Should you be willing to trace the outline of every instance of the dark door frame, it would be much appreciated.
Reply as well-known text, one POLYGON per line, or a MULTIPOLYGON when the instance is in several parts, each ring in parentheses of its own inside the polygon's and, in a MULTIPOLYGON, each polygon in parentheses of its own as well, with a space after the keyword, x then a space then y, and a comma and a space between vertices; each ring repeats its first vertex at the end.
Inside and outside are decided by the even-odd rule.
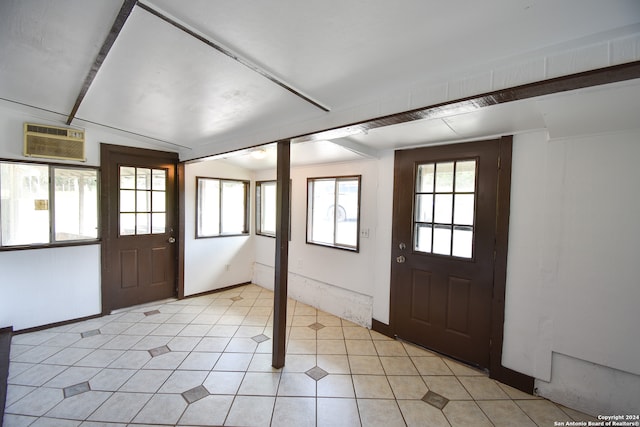
MULTIPOLYGON (((118 194, 113 194, 113 189, 105 188, 108 179, 108 175, 111 171, 110 166, 112 162, 112 157, 116 155, 145 156, 152 155, 156 157, 163 158, 175 165, 175 187, 176 201, 173 206, 176 226, 174 231, 177 242, 184 244, 182 236, 183 224, 182 218, 184 213, 180 207, 183 193, 180 189, 180 166, 177 153, 126 146, 100 143, 100 208, 101 242, 101 315, 109 315, 113 307, 109 297, 108 285, 109 281, 108 268, 109 261, 108 256, 110 241, 110 224, 108 220, 113 202, 118 204, 118 194)), ((183 253, 179 246, 176 251, 175 268, 176 275, 175 280, 176 286, 175 295, 178 296, 184 293, 183 286, 183 268, 179 262, 179 259, 183 253)))
MULTIPOLYGON (((533 392, 533 378, 508 369, 501 365, 502 355, 503 333, 505 301, 509 219, 511 174, 512 136, 504 136, 498 140, 498 163, 496 167, 498 172, 496 202, 496 225, 494 245, 493 280, 493 292, 490 311, 491 315, 489 357, 489 371, 490 377, 529 393, 533 392)), ((397 289, 391 286, 390 293, 390 321, 388 326, 383 325, 384 333, 395 337, 398 312, 402 309, 398 306, 397 289)), ((381 326, 379 322, 374 322, 374 329, 381 326)), ((394 171, 394 180, 398 179, 398 171, 394 171)))

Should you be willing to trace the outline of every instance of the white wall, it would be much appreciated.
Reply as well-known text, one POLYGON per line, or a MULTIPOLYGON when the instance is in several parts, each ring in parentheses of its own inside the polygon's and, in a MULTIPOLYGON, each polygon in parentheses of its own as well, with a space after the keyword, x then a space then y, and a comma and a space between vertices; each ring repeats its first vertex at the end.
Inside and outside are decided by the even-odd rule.
POLYGON ((253 231, 254 227, 253 214, 254 192, 252 183, 250 191, 250 207, 251 217, 250 224, 251 234, 247 236, 236 236, 195 239, 196 197, 196 177, 206 177, 247 180, 253 180, 253 172, 226 163, 218 160, 193 163, 185 165, 185 269, 184 286, 185 296, 196 294, 251 281, 254 261, 254 238, 253 231))
POLYGON ((593 414, 614 413, 630 413, 640 408, 640 311, 637 306, 640 299, 640 227, 638 221, 640 217, 640 168, 636 165, 640 155, 640 130, 549 140, 546 132, 515 137, 514 146, 503 365, 534 376, 539 393, 556 401, 593 414))
MULTIPOLYGON (((13 326, 15 331, 94 315, 101 313, 100 244, 86 246, 10 251, 0 251, 0 327, 13 326)), ((48 162, 44 159, 26 158, 22 155, 23 146, 23 122, 37 123, 64 127, 64 117, 44 111, 32 109, 0 100, 0 158, 48 162)), ((107 131, 98 127, 90 127, 86 129, 86 162, 54 161, 60 163, 99 166, 100 142, 172 151, 167 147, 155 146, 146 140, 135 140, 116 132, 107 131)))
MULTIPOLYGON (((388 288, 389 262, 378 262, 379 248, 386 245, 380 241, 389 234, 386 227, 379 228, 379 172, 381 163, 377 160, 364 160, 360 161, 291 168, 292 190, 292 235, 289 247, 289 296, 365 326, 371 326, 374 295, 381 282, 388 288), (360 247, 358 253, 306 243, 307 178, 348 175, 361 175, 361 208, 360 231, 368 230, 368 237, 360 236, 360 247)), ((256 235, 256 268, 253 281, 272 290, 274 279, 275 239, 256 235)), ((256 173, 256 180, 276 179, 274 171, 256 173)))

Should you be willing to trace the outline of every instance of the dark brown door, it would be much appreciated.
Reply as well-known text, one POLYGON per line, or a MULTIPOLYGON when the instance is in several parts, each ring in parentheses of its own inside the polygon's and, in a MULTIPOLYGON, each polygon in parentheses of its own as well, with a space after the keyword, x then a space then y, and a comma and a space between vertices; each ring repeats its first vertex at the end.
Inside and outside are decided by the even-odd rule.
POLYGON ((480 367, 489 368, 496 218, 499 140, 494 140, 409 150, 396 152, 394 193, 392 251, 392 316, 395 332, 399 337, 480 367))
POLYGON ((176 154, 164 152, 103 144, 101 148, 101 168, 103 237, 102 248, 102 278, 103 314, 111 310, 168 298, 176 295, 176 273, 177 269, 176 250, 176 171, 178 159, 176 154))

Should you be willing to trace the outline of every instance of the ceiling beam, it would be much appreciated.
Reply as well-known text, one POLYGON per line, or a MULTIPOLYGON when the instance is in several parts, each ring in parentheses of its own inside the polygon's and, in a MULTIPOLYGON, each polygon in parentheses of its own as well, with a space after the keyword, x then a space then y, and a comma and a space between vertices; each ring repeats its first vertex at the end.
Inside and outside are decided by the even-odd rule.
POLYGON ((70 125, 74 119, 81 104, 84 98, 115 41, 119 35, 130 14, 138 0, 124 0, 123 4, 97 56, 86 77, 72 110, 67 119, 66 124, 70 125))
POLYGON ((344 148, 352 152, 368 158, 379 158, 379 154, 378 150, 349 138, 347 137, 330 140, 331 142, 344 148))
POLYGON ((320 109, 326 112, 330 112, 330 109, 314 99, 291 86, 275 76, 228 49, 182 24, 144 3, 138 2, 139 7, 157 17, 205 44, 239 63, 298 97, 320 109))

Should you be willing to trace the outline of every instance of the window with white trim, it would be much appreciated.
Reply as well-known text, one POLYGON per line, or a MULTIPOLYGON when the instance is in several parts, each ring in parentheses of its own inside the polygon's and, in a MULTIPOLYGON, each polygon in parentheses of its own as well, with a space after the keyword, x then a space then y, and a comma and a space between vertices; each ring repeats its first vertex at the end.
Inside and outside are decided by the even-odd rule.
POLYGON ((213 178, 197 177, 197 193, 196 210, 197 214, 196 227, 196 238, 244 235, 249 234, 249 202, 248 198, 249 190, 249 181, 213 178))

